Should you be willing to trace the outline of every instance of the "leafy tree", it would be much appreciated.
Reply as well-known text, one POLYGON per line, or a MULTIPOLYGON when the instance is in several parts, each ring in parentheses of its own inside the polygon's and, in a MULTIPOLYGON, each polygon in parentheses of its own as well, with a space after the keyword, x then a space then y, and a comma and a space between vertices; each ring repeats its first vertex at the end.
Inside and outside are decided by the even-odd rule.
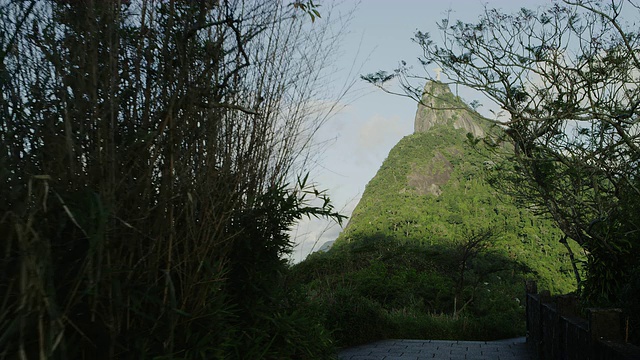
MULTIPOLYGON (((503 165, 499 187, 518 196, 523 205, 550 216, 567 237, 581 246, 588 256, 588 275, 583 282, 584 295, 593 301, 616 301, 621 288, 630 281, 630 270, 637 265, 640 236, 639 195, 640 132, 638 126, 640 99, 639 74, 640 68, 640 33, 633 22, 640 13, 640 7, 632 1, 565 0, 534 10, 523 9, 511 15, 488 7, 474 24, 444 19, 439 25, 443 40, 435 43, 428 33, 416 32, 414 40, 422 49, 421 64, 425 67, 440 66, 450 82, 480 91, 501 109, 494 120, 504 130, 503 135, 487 141, 495 145, 507 139, 516 150, 503 165)), ((412 74, 404 64, 390 76, 400 78, 404 95, 421 100, 421 89, 411 85, 412 74)), ((389 75, 372 74, 364 78, 381 87, 389 75)))
POLYGON ((464 301, 463 297, 463 293, 467 281, 466 276, 468 271, 472 266, 473 261, 477 258, 479 254, 486 250, 489 241, 493 235, 494 230, 486 229, 477 234, 471 233, 465 240, 458 243, 456 247, 457 259, 459 263, 458 276, 455 293, 454 316, 458 316, 464 309, 469 304, 473 301, 475 292, 478 284, 482 279, 478 278, 475 284, 472 288, 473 290, 468 300, 464 301), (457 305, 460 300, 461 306, 457 305))

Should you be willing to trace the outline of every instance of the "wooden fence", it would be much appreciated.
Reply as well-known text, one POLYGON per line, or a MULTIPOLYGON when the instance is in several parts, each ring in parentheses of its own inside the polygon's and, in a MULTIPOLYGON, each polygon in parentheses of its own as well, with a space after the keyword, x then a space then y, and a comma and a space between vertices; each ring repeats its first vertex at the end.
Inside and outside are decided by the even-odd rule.
POLYGON ((626 329, 620 309, 588 309, 588 319, 581 318, 578 313, 578 298, 574 295, 564 295, 551 297, 548 291, 537 292, 537 285, 533 282, 528 282, 526 302, 527 344, 536 352, 540 360, 623 360, 640 359, 640 347, 625 343, 626 329))

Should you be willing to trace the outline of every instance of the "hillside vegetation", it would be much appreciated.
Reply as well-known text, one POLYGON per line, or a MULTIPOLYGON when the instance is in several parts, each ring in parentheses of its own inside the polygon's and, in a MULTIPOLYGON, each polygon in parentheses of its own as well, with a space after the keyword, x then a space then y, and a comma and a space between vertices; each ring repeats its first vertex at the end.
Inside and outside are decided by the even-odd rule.
MULTIPOLYGON (((640 82, 639 31, 637 25, 626 20, 640 15, 640 8, 630 1, 608 2, 581 0, 553 2, 530 10, 524 7, 512 12, 488 8, 471 22, 446 17, 438 25, 438 35, 416 30, 412 39, 421 48, 418 63, 441 69, 449 85, 473 90, 478 97, 487 99, 491 107, 500 110, 492 117, 506 129, 501 136, 491 139, 494 144, 508 144, 516 150, 504 158, 509 161, 500 179, 500 188, 537 212, 547 214, 562 233, 562 241, 574 243, 585 255, 578 290, 583 307, 620 308, 625 319, 625 339, 640 345, 640 312, 638 308, 640 263, 640 165, 640 82)), ((416 72, 411 65, 401 60, 392 72, 381 70, 360 77, 382 90, 420 100, 424 95, 414 83, 415 79, 433 79, 423 66, 416 72)))
POLYGON ((392 149, 376 175, 369 183, 346 228, 328 252, 313 254, 293 268, 294 281, 301 283, 326 320, 326 326, 333 331, 339 345, 345 346, 383 338, 409 338, 487 340, 524 335, 524 281, 530 278, 555 293, 576 290, 571 262, 566 249, 560 242, 561 234, 549 220, 534 216, 532 209, 517 206, 510 198, 494 189, 489 183, 500 176, 492 154, 469 138, 465 130, 452 127, 456 114, 449 119, 435 124, 426 132, 413 134, 404 138, 392 149))

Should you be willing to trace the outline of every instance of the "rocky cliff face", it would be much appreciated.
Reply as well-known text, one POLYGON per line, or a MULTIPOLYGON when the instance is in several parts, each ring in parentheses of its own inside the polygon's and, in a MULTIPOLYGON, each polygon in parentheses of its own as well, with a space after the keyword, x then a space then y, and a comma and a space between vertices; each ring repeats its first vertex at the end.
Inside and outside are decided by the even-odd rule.
POLYGON ((421 102, 418 106, 414 122, 414 133, 426 132, 434 126, 439 124, 451 126, 456 129, 464 129, 466 132, 471 133, 476 137, 484 137, 485 132, 483 128, 480 124, 481 120, 477 113, 471 109, 461 100, 452 94, 447 84, 431 81, 426 84, 423 93, 421 102))

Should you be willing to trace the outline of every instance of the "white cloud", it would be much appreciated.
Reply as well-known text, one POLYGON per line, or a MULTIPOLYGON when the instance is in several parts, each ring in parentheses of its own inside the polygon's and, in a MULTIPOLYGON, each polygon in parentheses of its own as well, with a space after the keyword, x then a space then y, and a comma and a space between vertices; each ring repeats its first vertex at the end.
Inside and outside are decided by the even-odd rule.
POLYGON ((401 121, 400 116, 386 117, 376 114, 368 119, 367 122, 360 127, 358 135, 358 144, 360 150, 377 150, 383 145, 391 144, 395 145, 400 138, 412 130, 406 128, 407 121, 401 121))

